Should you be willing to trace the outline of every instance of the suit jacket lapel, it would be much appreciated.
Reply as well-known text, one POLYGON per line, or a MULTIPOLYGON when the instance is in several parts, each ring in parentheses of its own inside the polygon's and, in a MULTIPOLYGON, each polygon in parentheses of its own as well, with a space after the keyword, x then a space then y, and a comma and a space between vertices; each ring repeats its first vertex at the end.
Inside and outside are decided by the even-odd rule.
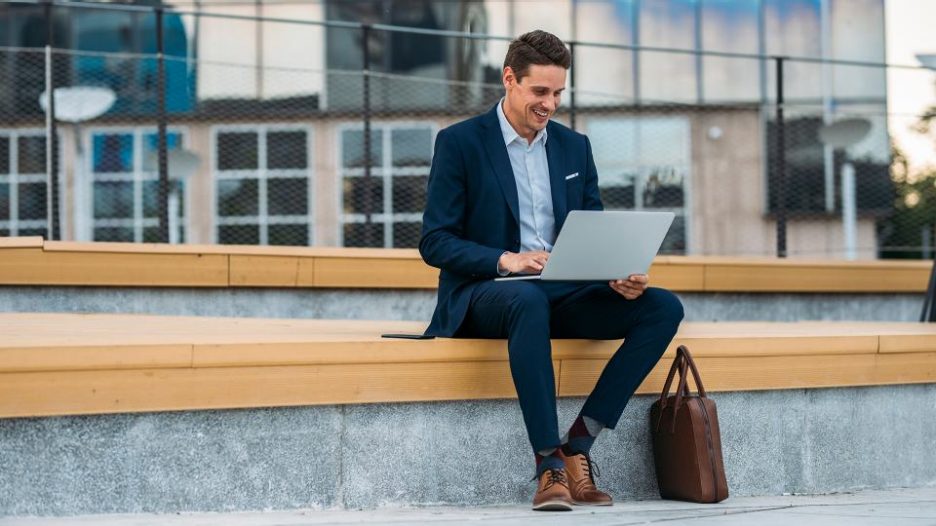
POLYGON ((558 133, 549 133, 547 137, 546 148, 548 167, 549 165, 550 182, 556 233, 560 230, 567 214, 567 203, 565 174, 563 172, 563 154, 558 133))
POLYGON ((512 169, 497 115, 496 106, 485 115, 483 122, 486 129, 484 135, 484 145, 500 186, 516 223, 519 226, 519 202, 515 179, 512 169))

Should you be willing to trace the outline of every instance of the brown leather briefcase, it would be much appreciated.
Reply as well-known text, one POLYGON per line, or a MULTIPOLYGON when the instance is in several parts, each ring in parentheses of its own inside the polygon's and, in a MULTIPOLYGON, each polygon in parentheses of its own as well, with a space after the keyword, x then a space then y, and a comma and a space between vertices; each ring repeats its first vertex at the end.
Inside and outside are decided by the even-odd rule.
POLYGON ((656 470, 660 494, 662 498, 707 503, 720 502, 728 497, 728 488, 724 469, 716 407, 714 401, 707 398, 696 366, 685 346, 678 346, 676 357, 668 374, 660 399, 652 404, 650 420, 656 470), (687 383, 687 369, 692 372, 698 391, 698 395, 691 395, 687 383), (669 390, 677 370, 680 376, 675 395, 669 396, 669 390))

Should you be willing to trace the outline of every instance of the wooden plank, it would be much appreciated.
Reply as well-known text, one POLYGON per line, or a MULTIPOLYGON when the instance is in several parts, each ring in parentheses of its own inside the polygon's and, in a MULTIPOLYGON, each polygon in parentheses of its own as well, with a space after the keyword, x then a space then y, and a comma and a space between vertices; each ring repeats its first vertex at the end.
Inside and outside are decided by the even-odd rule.
POLYGON ((649 269, 650 283, 653 286, 688 292, 704 291, 704 266, 700 264, 688 263, 674 263, 670 257, 665 259, 657 258, 649 269))
POLYGON ((705 290, 724 292, 879 292, 887 293, 902 292, 924 292, 928 283, 929 269, 917 266, 895 266, 887 264, 873 265, 850 265, 844 263, 808 266, 782 263, 760 264, 733 263, 729 264, 706 264, 705 269, 705 290))
POLYGON ((193 350, 191 345, 180 344, 176 345, 133 345, 87 346, 33 347, 0 347, 0 373, 39 371, 117 370, 126 369, 192 367, 193 350))
MULTIPOLYGON (((709 391, 738 391, 799 388, 815 388, 936 382, 936 353, 895 353, 891 354, 835 355, 815 355, 806 360, 796 356, 732 357, 700 357, 696 359, 705 388, 709 391)), ((584 396, 591 392, 607 360, 562 360, 562 375, 559 381, 560 396, 584 396)), ((665 359, 660 361, 636 392, 642 394, 659 394, 672 360, 665 359)))
POLYGON ((311 366, 186 369, 151 369, 126 371, 49 372, 0 374, 0 417, 17 417, 183 410, 334 404, 509 398, 516 397, 507 362, 452 363, 319 365, 311 366))
POLYGON ((46 241, 43 246, 46 251, 63 252, 98 253, 183 254, 207 254, 273 256, 312 257, 372 258, 391 259, 420 259, 418 251, 413 249, 400 249, 290 246, 197 244, 181 244, 105 242, 46 241))
POLYGON ((298 282, 299 266, 300 257, 274 256, 230 255, 230 286, 235 287, 296 287, 298 282))
POLYGON ((228 283, 228 267, 227 256, 221 255, 186 254, 136 254, 48 252, 34 248, 3 249, 3 256, 0 260, 0 284, 19 285, 138 286, 226 287, 228 283))
POLYGON ((43 245, 43 238, 39 236, 27 236, 25 237, 0 237, 0 248, 41 248, 43 245))
POLYGON ((314 261, 314 284, 318 287, 365 288, 437 288, 438 270, 428 266, 422 260, 408 259, 359 258, 353 259, 336 257, 317 257, 314 261))

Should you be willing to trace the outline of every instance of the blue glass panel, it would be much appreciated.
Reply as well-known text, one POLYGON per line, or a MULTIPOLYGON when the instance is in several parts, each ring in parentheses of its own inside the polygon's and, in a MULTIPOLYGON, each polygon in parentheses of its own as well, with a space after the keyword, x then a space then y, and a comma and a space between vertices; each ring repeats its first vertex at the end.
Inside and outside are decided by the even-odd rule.
MULTIPOLYGON (((708 51, 733 52, 759 54, 759 0, 705 0, 702 4, 702 49, 708 51)), ((760 99, 760 60, 754 59, 704 56, 703 61, 704 97, 705 101, 754 101, 760 99)))
POLYGON ((99 173, 129 172, 133 171, 133 134, 94 134, 92 138, 93 171, 99 173))
MULTIPOLYGON (((654 102, 667 102, 674 101, 683 102, 696 100, 697 93, 696 72, 696 57, 690 54, 639 51, 640 75, 640 95, 643 100, 654 102)), ((656 0, 640 3, 639 26, 640 44, 644 46, 662 47, 691 50, 695 49, 696 19, 696 2, 692 0, 656 0)))

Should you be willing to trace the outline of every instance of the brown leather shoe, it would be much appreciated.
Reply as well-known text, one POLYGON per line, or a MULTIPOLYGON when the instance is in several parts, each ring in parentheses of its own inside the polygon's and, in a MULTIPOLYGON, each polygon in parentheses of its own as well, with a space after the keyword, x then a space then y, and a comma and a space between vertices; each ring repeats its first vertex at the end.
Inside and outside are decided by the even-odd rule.
POLYGON ((568 481, 564 469, 546 469, 539 477, 537 490, 534 496, 532 509, 538 511, 571 511, 573 503, 569 490, 568 481))
POLYGON ((579 505, 602 506, 609 506, 613 504, 611 496, 597 489, 592 472, 594 465, 588 455, 583 453, 567 456, 559 449, 559 456, 563 459, 568 480, 569 490, 574 504, 579 505))

